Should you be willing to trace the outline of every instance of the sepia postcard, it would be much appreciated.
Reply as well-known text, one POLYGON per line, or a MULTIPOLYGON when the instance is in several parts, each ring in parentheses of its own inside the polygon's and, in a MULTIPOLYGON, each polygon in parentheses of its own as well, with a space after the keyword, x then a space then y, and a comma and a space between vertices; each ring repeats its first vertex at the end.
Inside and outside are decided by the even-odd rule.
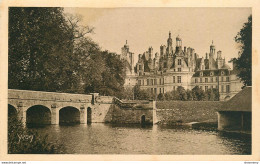
POLYGON ((79 161, 115 161, 119 160, 132 161, 193 161, 260 161, 260 156, 259 87, 260 16, 259 10, 260 1, 187 1, 164 0, 158 1, 121 1, 115 0, 107 1, 11 1, 3 0, 1 4, 1 47, 0 69, 1 85, 0 103, 2 111, 1 116, 1 161, 49 161, 79 161))

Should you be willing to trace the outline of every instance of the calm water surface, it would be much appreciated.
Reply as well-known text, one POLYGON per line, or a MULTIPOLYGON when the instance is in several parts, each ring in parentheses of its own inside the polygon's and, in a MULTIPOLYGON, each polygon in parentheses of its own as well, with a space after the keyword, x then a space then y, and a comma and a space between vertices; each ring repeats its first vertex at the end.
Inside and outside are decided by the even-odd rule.
POLYGON ((189 128, 160 125, 149 126, 133 125, 116 125, 97 123, 93 123, 90 125, 80 125, 66 126, 52 125, 40 128, 33 128, 41 134, 48 134, 50 141, 58 144, 62 144, 65 149, 65 152, 70 154, 74 153, 75 154, 173 154, 177 155, 182 154, 210 154, 214 155, 221 154, 251 154, 251 136, 238 134, 222 133, 215 131, 194 130, 189 128))

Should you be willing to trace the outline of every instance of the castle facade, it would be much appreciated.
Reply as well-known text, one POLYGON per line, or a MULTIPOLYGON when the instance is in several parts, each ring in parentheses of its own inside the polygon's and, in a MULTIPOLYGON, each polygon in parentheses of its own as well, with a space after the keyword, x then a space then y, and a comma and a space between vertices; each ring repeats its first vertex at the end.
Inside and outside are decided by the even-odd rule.
POLYGON ((149 46, 148 51, 138 55, 138 60, 136 64, 134 62, 134 54, 130 52, 127 43, 122 48, 122 53, 120 57, 126 61, 126 72, 125 87, 134 87, 137 83, 141 89, 149 89, 152 94, 157 94, 169 92, 176 89, 180 86, 190 90, 196 86, 198 86, 204 90, 215 88, 219 90, 220 100, 226 100, 232 97, 240 91, 243 85, 241 81, 237 76, 237 71, 226 64, 225 58, 222 57, 222 51, 217 51, 213 43, 210 46, 210 52, 205 54, 205 58, 198 55, 192 47, 182 47, 182 40, 178 35, 176 38, 176 45, 174 49, 173 43, 170 31, 167 41, 167 45, 160 45, 160 53, 153 53, 153 48, 149 46))

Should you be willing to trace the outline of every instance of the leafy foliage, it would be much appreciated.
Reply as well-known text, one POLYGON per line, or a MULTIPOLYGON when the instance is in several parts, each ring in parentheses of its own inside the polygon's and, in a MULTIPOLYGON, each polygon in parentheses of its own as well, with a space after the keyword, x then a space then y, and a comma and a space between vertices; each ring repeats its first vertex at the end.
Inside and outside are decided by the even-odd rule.
POLYGON ((87 34, 92 33, 95 28, 80 25, 81 17, 63 13, 63 8, 17 8, 13 7, 9 9, 9 70, 8 74, 9 78, 8 84, 10 88, 15 89, 34 90, 45 91, 64 92, 83 93, 98 92, 102 95, 114 95, 121 96, 125 77, 124 67, 117 54, 110 53, 106 51, 101 51, 100 48, 87 34))
POLYGON ((83 76, 84 77, 83 81, 85 85, 85 93, 98 92, 102 95, 109 95, 116 96, 116 95, 120 97, 123 91, 123 87, 125 77, 124 66, 122 61, 120 61, 119 56, 115 54, 107 52, 108 51, 103 51, 103 52, 93 55, 90 56, 90 60, 88 60, 87 67, 83 76))
POLYGON ((235 40, 240 46, 241 53, 240 57, 237 58, 236 62, 236 66, 239 71, 239 73, 238 75, 242 80, 244 84, 244 86, 251 86, 252 84, 252 16, 251 14, 248 18, 248 22, 244 23, 243 27, 238 33, 235 38, 235 40))

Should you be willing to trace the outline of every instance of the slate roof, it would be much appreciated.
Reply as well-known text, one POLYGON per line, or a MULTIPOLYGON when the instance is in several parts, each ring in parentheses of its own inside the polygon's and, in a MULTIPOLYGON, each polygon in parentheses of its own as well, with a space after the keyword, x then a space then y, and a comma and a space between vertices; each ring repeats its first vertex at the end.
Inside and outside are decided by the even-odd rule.
POLYGON ((239 92, 239 93, 229 100, 223 103, 222 107, 217 111, 242 111, 251 112, 252 110, 252 87, 245 87, 244 89, 239 92))

